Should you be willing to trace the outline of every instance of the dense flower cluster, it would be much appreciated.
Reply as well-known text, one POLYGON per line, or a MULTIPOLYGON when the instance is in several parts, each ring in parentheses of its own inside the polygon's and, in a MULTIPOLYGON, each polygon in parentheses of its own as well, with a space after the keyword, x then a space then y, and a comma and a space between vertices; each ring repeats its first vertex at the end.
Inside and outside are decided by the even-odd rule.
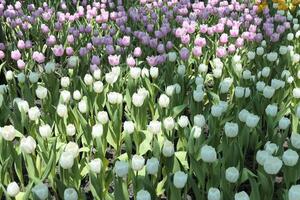
POLYGON ((267 199, 300 200, 300 164, 299 160, 300 146, 300 48, 299 1, 241 1, 235 0, 227 1, 153 0, 125 1, 120 0, 78 1, 54 1, 30 3, 26 1, 10 1, 0 0, 0 70, 1 74, 0 97, 0 199, 64 199, 68 200, 87 199, 135 199, 139 200, 162 199, 254 200, 267 199))

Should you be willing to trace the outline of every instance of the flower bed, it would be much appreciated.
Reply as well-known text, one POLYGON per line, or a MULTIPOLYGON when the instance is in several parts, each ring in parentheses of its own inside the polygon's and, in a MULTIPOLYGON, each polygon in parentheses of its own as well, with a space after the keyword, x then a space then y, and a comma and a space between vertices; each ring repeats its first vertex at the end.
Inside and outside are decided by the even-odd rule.
POLYGON ((165 0, 115 1, 111 0, 91 1, 68 1, 28 2, 0 0, 0 76, 0 199, 64 199, 68 200, 87 199, 130 199, 147 200, 154 199, 263 200, 267 199, 300 200, 300 164, 299 160, 300 146, 300 61, 299 1, 229 1, 210 0, 203 2, 184 0, 165 0))

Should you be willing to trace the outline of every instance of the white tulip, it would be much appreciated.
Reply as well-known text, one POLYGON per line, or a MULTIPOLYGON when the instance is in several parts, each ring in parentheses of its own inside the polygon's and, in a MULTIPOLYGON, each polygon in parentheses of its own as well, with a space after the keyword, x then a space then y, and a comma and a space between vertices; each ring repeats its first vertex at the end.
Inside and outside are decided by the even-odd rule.
POLYGON ((105 111, 99 111, 97 114, 97 120, 102 124, 106 124, 109 120, 108 113, 105 111))
POLYGON ((100 173, 102 165, 102 162, 100 158, 98 158, 91 160, 89 163, 89 167, 92 172, 96 173, 100 173))
POLYGON ((161 123, 160 121, 152 120, 154 121, 150 121, 148 127, 147 125, 147 130, 153 134, 159 134, 161 131, 161 123))
POLYGON ((43 99, 46 98, 47 94, 47 89, 44 87, 39 85, 36 90, 35 93, 36 91, 36 95, 39 99, 43 99))
POLYGON ((148 174, 154 175, 158 172, 159 164, 159 160, 157 158, 153 157, 152 158, 147 160, 146 165, 146 170, 148 174))
POLYGON ((32 107, 28 110, 28 116, 30 120, 35 121, 39 118, 41 114, 39 108, 36 106, 32 107))
POLYGON ((175 125, 175 121, 174 121, 173 117, 168 117, 164 119, 163 122, 164 128, 169 131, 170 130, 174 129, 175 125))
POLYGON ((183 115, 181 116, 180 117, 177 122, 180 127, 183 128, 187 127, 189 124, 189 120, 187 116, 183 115))
POLYGON ((291 143, 294 148, 299 149, 300 149, 300 134, 296 133, 292 133, 291 136, 290 140, 291 138, 291 143))
POLYGON ((138 171, 142 170, 143 166, 144 168, 145 160, 142 156, 138 155, 133 155, 131 163, 132 168, 134 171, 138 171))
POLYGON ((64 169, 71 169, 74 163, 74 157, 72 153, 70 152, 63 152, 61 155, 59 162, 61 167, 64 169))
POLYGON ((187 181, 188 175, 181 171, 177 171, 174 175, 173 179, 173 183, 176 188, 180 189, 184 188, 185 185, 187 181))
POLYGON ((56 111, 58 115, 59 116, 63 118, 68 116, 68 110, 66 105, 62 104, 58 104, 56 111))
POLYGON ((161 94, 158 101, 159 106, 163 108, 167 108, 169 106, 170 100, 168 96, 164 94, 161 94))
POLYGON ((69 86, 70 85, 70 81, 69 77, 62 77, 61 80, 61 86, 65 88, 69 86))
POLYGON ((134 122, 130 121, 125 121, 123 124, 123 128, 125 133, 130 134, 132 134, 133 133, 135 129, 135 125, 134 122))
POLYGON ((265 161, 263 166, 265 171, 267 171, 265 172, 271 175, 274 175, 278 173, 280 170, 282 166, 282 162, 279 158, 271 156, 268 156, 265 161))
POLYGON ((7 189, 7 193, 10 197, 14 197, 17 196, 17 195, 20 191, 20 189, 17 183, 16 182, 12 182, 8 184, 7 189))
POLYGON ((78 200, 78 195, 75 189, 73 188, 67 188, 66 190, 65 188, 64 195, 64 200, 78 200))
POLYGON ((30 154, 34 152, 36 147, 36 142, 33 137, 29 136, 27 137, 23 137, 20 142, 20 148, 23 153, 30 154))
POLYGON ((89 86, 90 85, 94 84, 93 83, 93 76, 89 74, 85 74, 84 79, 84 83, 89 86))
POLYGON ((69 152, 72 156, 73 154, 73 158, 76 158, 79 154, 79 147, 77 143, 73 142, 69 142, 65 147, 64 151, 67 152, 69 152))
POLYGON ((165 140, 163 146, 162 152, 165 157, 169 157, 173 156, 174 152, 174 145, 171 141, 167 140, 165 140))
POLYGON ((117 176, 120 177, 125 177, 128 173, 128 171, 129 167, 127 162, 125 161, 116 161, 114 168, 114 170, 117 176))
POLYGON ((66 132, 68 136, 74 136, 76 133, 76 129, 74 125, 75 124, 68 124, 66 128, 66 132))
POLYGON ((230 167, 226 169, 225 173, 225 177, 228 182, 232 183, 236 183, 239 178, 239 170, 236 168, 234 167, 230 167))
POLYGON ((201 149, 200 154, 203 161, 208 163, 212 163, 216 161, 217 160, 217 156, 215 148, 211 147, 213 146, 204 145, 201 149))
POLYGON ((288 200, 300 200, 300 185, 293 185, 293 187, 292 185, 288 191, 288 200))
POLYGON ((39 126, 39 133, 43 138, 47 138, 50 137, 52 132, 52 127, 51 129, 50 125, 46 124, 39 126))
POLYGON ((232 138, 237 136, 238 134, 239 128, 237 123, 230 122, 226 122, 224 127, 225 135, 228 137, 232 138))
POLYGON ((103 83, 101 81, 97 81, 93 83, 93 88, 94 92, 99 94, 100 93, 103 91, 104 87, 103 88, 103 83))
POLYGON ((295 166, 297 163, 299 159, 299 156, 297 152, 293 150, 289 149, 287 150, 283 153, 282 159, 285 165, 288 166, 295 166))
POLYGON ((102 124, 98 123, 99 124, 95 124, 92 128, 92 137, 95 138, 100 138, 103 134, 103 128, 102 124))
POLYGON ((11 125, 7 125, 1 128, 0 129, 0 135, 3 139, 7 141, 11 141, 14 140, 15 136, 16 136, 16 132, 15 128, 11 125))

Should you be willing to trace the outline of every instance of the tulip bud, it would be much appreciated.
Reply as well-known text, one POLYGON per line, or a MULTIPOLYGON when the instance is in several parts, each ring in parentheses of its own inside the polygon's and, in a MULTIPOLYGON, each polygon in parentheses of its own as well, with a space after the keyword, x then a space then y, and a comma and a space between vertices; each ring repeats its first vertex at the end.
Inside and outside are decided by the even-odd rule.
POLYGON ((257 125, 260 119, 259 117, 255 115, 250 113, 247 117, 246 120, 246 125, 251 128, 255 128, 257 125))
POLYGON ((173 156, 174 152, 174 145, 171 141, 167 140, 165 140, 163 146, 162 152, 165 157, 169 157, 173 156))
POLYGON ((137 67, 131 67, 130 70, 130 76, 134 79, 138 79, 141 75, 141 68, 137 67))
POLYGON ((3 139, 7 141, 11 141, 14 140, 15 136, 16 136, 16 132, 15 128, 11 125, 6 125, 8 126, 5 126, 1 128, 0 129, 0 135, 3 139))
POLYGON ((66 132, 68 136, 74 136, 76 132, 76 129, 74 125, 72 124, 68 124, 66 128, 66 132))
POLYGON ((69 77, 62 77, 61 80, 61 86, 65 88, 69 86, 70 85, 70 81, 69 77))
POLYGON ((33 137, 29 136, 27 137, 25 137, 21 139, 20 144, 20 148, 23 153, 30 154, 34 152, 36 147, 36 142, 33 137))
POLYGON ((73 188, 67 188, 66 190, 65 188, 64 195, 64 200, 78 200, 78 195, 75 189, 73 188))
POLYGON ((41 125, 39 128, 39 133, 43 138, 47 138, 51 136, 52 129, 51 129, 50 125, 46 124, 45 125, 41 125))
POLYGON ((263 166, 267 158, 267 157, 271 156, 270 153, 264 150, 258 150, 256 154, 256 160, 259 164, 263 166))
POLYGON ((45 66, 44 68, 46 73, 49 74, 55 71, 55 63, 53 62, 48 62, 45 66))
POLYGON ((180 127, 183 128, 187 127, 189 124, 189 120, 187 116, 183 115, 179 117, 181 118, 178 119, 178 122, 177 122, 180 127))
POLYGON ((225 174, 226 180, 231 183, 236 183, 239 178, 239 170, 237 168, 233 167, 230 167, 226 169, 225 174))
POLYGON ((234 197, 234 200, 250 200, 250 198, 248 194, 246 192, 242 191, 243 192, 236 193, 234 197))
POLYGON ((58 116, 62 117, 63 118, 68 116, 68 111, 67 106, 63 104, 59 104, 57 107, 56 111, 57 111, 58 116))
POLYGON ((39 86, 38 86, 35 92, 36 92, 36 96, 40 99, 42 99, 46 98, 47 94, 47 89, 45 87, 39 86))
POLYGON ((73 93, 73 98, 78 101, 79 100, 80 100, 82 96, 79 90, 75 90, 73 93))
POLYGON ((187 181, 188 175, 181 171, 178 171, 174 174, 173 181, 174 186, 178 189, 180 189, 184 188, 185 185, 187 181))
POLYGON ((31 83, 35 83, 38 82, 39 78, 39 74, 35 72, 30 72, 29 76, 29 80, 31 83))
POLYGON ((149 192, 145 190, 139 190, 141 191, 137 192, 137 196, 136 199, 139 200, 151 200, 151 196, 149 192))
POLYGON ((79 154, 79 147, 77 143, 73 142, 69 142, 65 147, 65 152, 67 152, 71 153, 71 156, 72 154, 75 159, 79 154))
POLYGON ((32 188, 32 192, 37 199, 42 200, 46 200, 48 198, 49 192, 48 188, 46 184, 41 183, 37 185, 32 188))
POLYGON ((299 200, 300 198, 300 185, 293 185, 293 187, 292 185, 288 191, 288 200, 299 200))
POLYGON ((94 92, 99 94, 100 93, 103 91, 103 83, 101 81, 97 81, 93 83, 93 88, 94 92))
POLYGON ((275 153, 277 153, 278 149, 278 147, 275 143, 271 143, 269 140, 265 145, 264 147, 267 152, 271 155, 275 153))
POLYGON ((109 120, 108 115, 106 111, 101 111, 97 113, 97 120, 102 124, 106 124, 109 120))
POLYGON ((60 92, 60 98, 63 104, 64 103, 68 103, 70 101, 71 97, 71 95, 69 91, 65 90, 64 90, 60 92))
POLYGON ((7 189, 7 193, 10 197, 14 197, 17 196, 17 195, 20 191, 20 189, 17 183, 16 182, 12 182, 8 184, 7 189))
POLYGON ((95 124, 92 128, 92 137, 95 138, 100 138, 103 134, 103 128, 102 124, 98 123, 99 124, 95 124))
POLYGON ((157 78, 159 73, 158 68, 156 67, 151 67, 150 70, 150 76, 153 78, 157 78))
POLYGON ((20 112, 22 112, 27 113, 29 109, 29 105, 27 101, 23 100, 22 100, 18 102, 17 101, 17 105, 20 112))
POLYGON ((100 69, 96 69, 93 73, 93 77, 97 80, 100 80, 101 76, 101 70, 100 69))
POLYGON ((199 138, 200 137, 202 132, 202 128, 201 128, 197 126, 193 126, 192 130, 191 131, 192 134, 195 139, 199 138))
POLYGON ((216 149, 211 146, 205 145, 201 148, 200 154, 203 161, 208 163, 212 163, 216 161, 217 159, 217 155, 215 150, 216 149))
POLYGON ((70 152, 63 152, 61 155, 59 162, 61 167, 64 169, 71 169, 74 163, 74 157, 72 153, 70 152))
POLYGON ((174 129, 175 125, 175 122, 173 118, 172 117, 168 117, 164 119, 163 122, 164 128, 169 131, 170 130, 174 129))
POLYGON ((78 104, 78 110, 82 113, 86 113, 88 110, 88 106, 86 98, 83 98, 78 104))
POLYGON ((114 169, 115 172, 118 177, 125 177, 128 173, 128 169, 129 167, 127 162, 125 161, 116 161, 114 169))
POLYGON ((206 123, 205 117, 201 114, 198 114, 194 116, 194 125, 202 128, 206 123))
POLYGON ((161 122, 157 121, 153 120, 155 121, 150 121, 149 125, 147 126, 147 130, 153 134, 159 134, 161 130, 161 122))
POLYGON ((279 128, 284 130, 287 129, 290 125, 291 121, 287 118, 286 117, 282 117, 279 122, 279 128))
POLYGON ((278 173, 280 170, 282 166, 282 162, 279 158, 271 156, 268 156, 265 161, 263 166, 265 171, 267 171, 265 172, 271 175, 274 175, 278 173))
POLYGON ((296 149, 300 149, 300 134, 296 133, 292 133, 291 136, 291 142, 292 146, 296 148, 296 149))
POLYGON ((155 175, 158 171, 159 164, 159 160, 157 158, 153 157, 152 158, 147 160, 146 166, 146 170, 148 174, 155 175))
POLYGON ((168 96, 164 94, 160 95, 158 102, 160 107, 165 108, 167 108, 169 106, 170 100, 168 96))
POLYGON ((288 166, 295 166, 297 163, 299 159, 299 156, 297 152, 293 150, 289 149, 287 150, 283 153, 282 159, 285 165, 288 166))
POLYGON ((92 172, 96 173, 100 173, 102 165, 102 162, 100 158, 98 158, 91 160, 89 163, 89 167, 92 172))
POLYGON ((123 125, 124 132, 128 134, 132 134, 134 132, 135 126, 134 122, 130 121, 125 121, 123 125))
POLYGON ((134 155, 132 158, 131 165, 132 165, 132 169, 135 171, 139 171, 142 170, 143 166, 144 167, 145 160, 142 156, 138 155, 134 155))
POLYGON ((276 116, 278 111, 278 107, 275 105, 270 105, 272 104, 268 105, 265 110, 265 111, 268 116, 275 117, 276 116))
POLYGON ((237 123, 227 122, 226 122, 224 127, 225 133, 226 136, 232 138, 237 136, 238 135, 238 131, 239 131, 238 125, 237 123))
POLYGON ((41 114, 39 108, 36 106, 32 107, 28 110, 28 116, 30 120, 35 121, 39 118, 41 114))
POLYGON ((208 200, 220 200, 221 198, 221 194, 219 189, 217 188, 213 188, 211 187, 208 191, 208 197, 207 195, 208 200))
POLYGON ((5 73, 5 77, 7 81, 11 81, 14 77, 13 72, 10 70, 9 70, 5 73))
POLYGON ((132 101, 133 105, 137 107, 141 107, 143 105, 145 98, 145 96, 143 95, 138 93, 134 93, 132 97, 132 101))

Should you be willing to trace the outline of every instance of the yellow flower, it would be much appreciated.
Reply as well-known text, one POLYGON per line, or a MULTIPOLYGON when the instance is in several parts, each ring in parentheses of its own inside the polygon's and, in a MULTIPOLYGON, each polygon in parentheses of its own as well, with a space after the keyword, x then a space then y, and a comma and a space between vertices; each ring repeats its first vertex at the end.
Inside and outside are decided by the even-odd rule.
POLYGON ((286 4, 280 3, 278 6, 278 10, 288 10, 288 6, 286 4))

